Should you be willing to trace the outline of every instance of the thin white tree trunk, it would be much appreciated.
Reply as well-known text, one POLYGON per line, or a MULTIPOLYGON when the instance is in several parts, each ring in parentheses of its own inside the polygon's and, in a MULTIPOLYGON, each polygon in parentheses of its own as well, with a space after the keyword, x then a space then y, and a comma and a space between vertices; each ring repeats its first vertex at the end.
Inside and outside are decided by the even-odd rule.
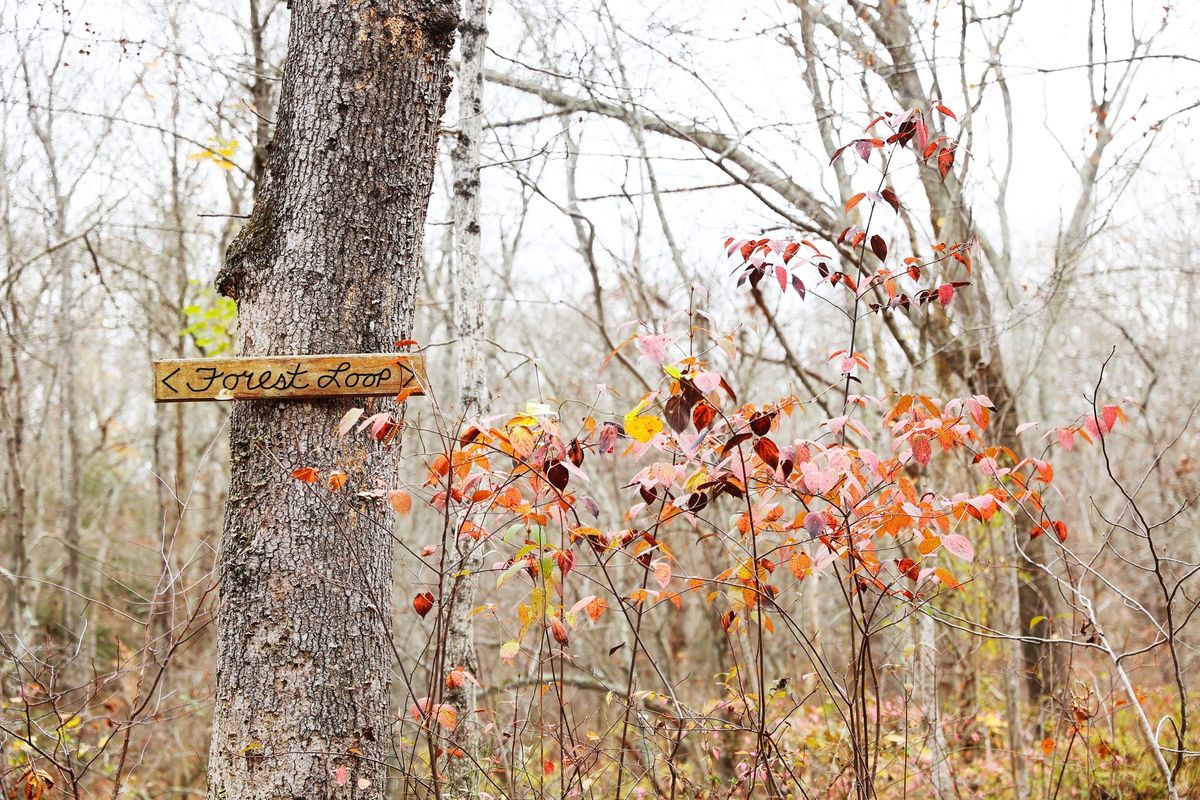
POLYGON ((934 621, 928 614, 920 613, 916 615, 915 689, 917 702, 923 714, 928 732, 928 744, 931 754, 931 780, 936 800, 952 800, 955 796, 949 770, 945 739, 941 724, 937 687, 937 651, 935 641, 934 621))
MULTIPOLYGON (((456 141, 451 154, 454 185, 451 203, 455 222, 454 313, 460 408, 463 415, 478 414, 488 402, 486 372, 483 356, 483 313, 481 279, 480 151, 483 132, 483 66, 487 33, 488 0, 464 0, 460 39, 461 61, 458 78, 460 116, 456 141)), ((456 537, 456 526, 450 526, 451 546, 456 555, 446 611, 444 672, 462 668, 472 676, 478 671, 471 611, 474 602, 475 574, 482 565, 482 551, 479 541, 456 537)), ((476 686, 471 677, 446 687, 446 701, 456 709, 461 725, 457 738, 465 756, 449 759, 447 795, 451 800, 476 796, 480 757, 478 727, 473 715, 477 702, 476 686)))

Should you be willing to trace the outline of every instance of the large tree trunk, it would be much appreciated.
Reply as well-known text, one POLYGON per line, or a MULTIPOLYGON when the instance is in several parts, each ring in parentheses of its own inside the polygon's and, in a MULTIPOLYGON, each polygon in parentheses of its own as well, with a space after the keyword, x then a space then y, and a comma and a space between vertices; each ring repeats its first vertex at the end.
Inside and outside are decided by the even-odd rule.
MULTIPOLYGON (((237 402, 231 418, 231 475, 222 548, 215 711, 208 777, 210 798, 382 798, 385 792, 389 731, 392 522, 390 510, 355 495, 386 476, 384 449, 333 433, 339 417, 361 398, 304 402, 237 402), (338 494, 291 478, 288 470, 301 465, 345 470, 350 482, 338 494)), ((294 0, 275 136, 268 150, 267 176, 250 219, 231 247, 217 286, 239 302, 240 345, 243 355, 381 351, 410 335, 423 231, 442 111, 449 86, 446 66, 457 20, 456 4, 442 0, 380 0, 355 4, 294 0)))

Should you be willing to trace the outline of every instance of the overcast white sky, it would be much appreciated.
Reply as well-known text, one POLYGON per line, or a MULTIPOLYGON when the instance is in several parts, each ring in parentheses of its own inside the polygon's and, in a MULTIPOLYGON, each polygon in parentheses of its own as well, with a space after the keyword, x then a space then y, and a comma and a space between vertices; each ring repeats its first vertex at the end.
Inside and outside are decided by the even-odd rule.
MULTIPOLYGON (((713 122, 729 133, 753 132, 748 141, 806 182, 827 179, 795 56, 769 38, 775 25, 795 19, 795 10, 784 0, 756 0, 751 3, 614 0, 609 4, 624 30, 661 50, 655 56, 626 40, 630 77, 647 104, 677 118, 713 122), (697 66, 722 100, 664 60, 663 54, 697 66)), ((1014 147, 1018 155, 1011 188, 1012 224, 1031 249, 1045 246, 1075 188, 1074 167, 1088 144, 1089 102, 1085 69, 1089 0, 1026 0, 1004 52, 1015 109, 1014 147)), ((78 112, 83 146, 98 124, 86 115, 118 109, 122 118, 159 125, 166 118, 170 39, 159 3, 83 0, 69 4, 78 46, 89 51, 65 53, 72 84, 59 103, 78 112)), ((214 109, 239 113, 224 81, 212 79, 213 69, 238 74, 246 51, 233 20, 245 19, 246 3, 209 0, 184 6, 180 34, 190 96, 183 133, 201 142, 215 135, 214 109)), ((549 43, 530 36, 515 0, 497 0, 493 9, 490 66, 520 71, 518 64, 535 62, 543 46, 555 52, 562 70, 603 60, 596 0, 552 0, 529 5, 542 17, 562 16, 549 43)), ((158 198, 163 166, 164 136, 137 126, 122 126, 111 139, 109 158, 94 162, 85 183, 95 198, 75 205, 81 215, 101 197, 114 224, 145 223, 144 204, 158 198)), ((1162 197, 1183 192, 1200 168, 1195 162, 1197 110, 1173 119, 1161 134, 1144 179, 1134 186, 1123 215, 1130 218, 1156 213, 1162 197)), ((1164 58, 1143 64, 1129 103, 1138 109, 1119 143, 1136 151, 1152 122, 1200 99, 1200 62, 1164 58)), ((759 205, 726 190, 706 195, 676 195, 669 200, 686 227, 684 239, 704 238, 703 255, 719 262, 709 243, 737 225, 753 228, 774 223, 759 205)), ((606 194, 629 182, 623 161, 631 146, 620 126, 589 125, 584 135, 581 194, 606 194)), ((1107 0, 1109 59, 1120 60, 1129 53, 1131 25, 1147 31, 1164 15, 1164 4, 1153 0, 1107 0)), ((1199 58, 1200 3, 1188 0, 1170 8, 1171 22, 1154 47, 1157 54, 1199 58)), ((55 11, 10 0, 4 16, 9 35, 4 37, 3 63, 10 77, 4 93, 10 101, 17 59, 14 44, 36 18, 45 26, 57 25, 55 11)), ((694 161, 662 162, 659 178, 666 187, 718 181, 715 170, 697 163, 686 145, 655 139, 651 146, 660 154, 694 161)), ((996 92, 980 111, 992 138, 975 143, 974 158, 987 166, 1005 142, 996 92)), ((508 120, 539 105, 508 90, 489 89, 488 121, 508 120)), ((484 183, 494 200, 484 212, 503 225, 516 182, 490 170, 484 183)), ((211 197, 213 211, 225 210, 225 174, 214 168, 198 176, 197 197, 211 197)), ((924 42, 942 63, 957 62, 957 37, 947 22, 945 40, 924 42)), ((956 2, 911 3, 917 13, 957 20, 956 2)), ((977 171, 981 225, 989 225, 986 170, 977 171)), ((973 42, 967 52, 967 72, 981 75, 985 55, 973 42)), ((548 247, 563 240, 561 217, 539 234, 548 247)), ((534 131, 526 142, 529 153, 548 142, 551 134, 534 131)), ((846 62, 847 94, 857 96, 857 69, 846 62)), ((273 35, 281 41, 288 11, 278 8, 273 35)), ((11 141, 20 139, 21 119, 14 113, 7 122, 11 141)), ((846 14, 843 2, 829 2, 831 14, 846 14)), ((236 161, 250 163, 244 140, 236 161)), ((848 131, 861 109, 848 110, 848 131)), ((54 34, 45 33, 39 44, 54 43, 54 34)), ((1110 66, 1113 81, 1124 63, 1110 66)), ((562 181, 547 179, 557 192, 562 181)), ((616 224, 612 238, 625 236, 616 224)), ((219 222, 202 223, 215 232, 219 222)), ((958 98, 945 99, 961 110, 958 98)))

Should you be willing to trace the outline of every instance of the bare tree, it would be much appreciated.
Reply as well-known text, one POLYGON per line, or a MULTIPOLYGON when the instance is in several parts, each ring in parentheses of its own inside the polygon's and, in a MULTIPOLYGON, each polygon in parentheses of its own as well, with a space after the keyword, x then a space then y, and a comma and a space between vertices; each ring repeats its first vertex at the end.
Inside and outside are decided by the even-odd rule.
MULTIPOLYGON (((488 29, 488 0, 465 0, 460 28, 460 65, 458 70, 459 122, 451 152, 453 180, 452 211, 454 220, 455 252, 453 275, 454 303, 453 317, 458 369, 459 408, 464 416, 482 413, 488 402, 487 374, 484 358, 481 239, 480 156, 484 125, 484 62, 488 29)), ((473 614, 476 575, 483 563, 482 543, 448 528, 452 541, 443 544, 457 554, 446 609, 444 670, 448 675, 446 698, 464 723, 462 737, 464 757, 449 760, 447 767, 449 778, 446 790, 451 798, 476 796, 480 758, 478 727, 473 716, 477 703, 478 658, 476 654, 473 614)))

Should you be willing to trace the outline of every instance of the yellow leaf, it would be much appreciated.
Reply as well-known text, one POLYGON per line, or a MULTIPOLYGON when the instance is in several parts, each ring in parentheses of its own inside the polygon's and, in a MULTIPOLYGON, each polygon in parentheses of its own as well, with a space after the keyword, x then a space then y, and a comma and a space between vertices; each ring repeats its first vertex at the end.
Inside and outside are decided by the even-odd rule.
POLYGON ((626 432, 638 442, 643 443, 651 441, 664 427, 662 420, 654 416, 640 416, 626 417, 625 424, 626 432))
POLYGON ((1043 615, 1039 615, 1032 618, 1029 623, 1029 630, 1033 630, 1034 627, 1039 623, 1047 620, 1047 617, 1043 615))

